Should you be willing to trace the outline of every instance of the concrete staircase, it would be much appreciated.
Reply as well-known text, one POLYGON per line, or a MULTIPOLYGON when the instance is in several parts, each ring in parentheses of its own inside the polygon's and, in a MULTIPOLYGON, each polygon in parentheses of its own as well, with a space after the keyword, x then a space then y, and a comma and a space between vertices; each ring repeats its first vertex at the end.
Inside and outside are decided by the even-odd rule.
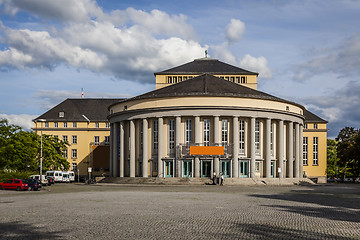
MULTIPOLYGON (((129 177, 105 177, 107 178, 97 179, 97 182, 101 183, 124 184, 137 184, 170 185, 201 185, 212 184, 212 180, 208 178, 164 178, 150 177, 146 178, 136 177, 135 178, 129 177)), ((291 179, 285 178, 280 180, 280 182, 278 178, 265 179, 267 178, 224 178, 224 185, 286 185, 311 185, 316 184, 309 179, 305 178, 295 178, 291 179)))

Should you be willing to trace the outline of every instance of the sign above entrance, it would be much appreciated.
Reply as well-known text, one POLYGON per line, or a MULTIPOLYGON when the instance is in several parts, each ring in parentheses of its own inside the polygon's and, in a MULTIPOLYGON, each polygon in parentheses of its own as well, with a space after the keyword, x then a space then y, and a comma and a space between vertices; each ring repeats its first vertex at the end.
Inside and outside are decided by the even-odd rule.
POLYGON ((190 155, 224 155, 224 146, 190 146, 190 155))

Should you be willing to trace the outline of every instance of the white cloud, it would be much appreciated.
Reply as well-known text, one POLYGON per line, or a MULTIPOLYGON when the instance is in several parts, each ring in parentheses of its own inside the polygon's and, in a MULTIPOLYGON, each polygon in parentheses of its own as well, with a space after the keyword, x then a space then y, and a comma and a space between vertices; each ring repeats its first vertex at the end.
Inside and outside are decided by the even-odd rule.
POLYGON ((239 65, 244 68, 248 70, 257 72, 259 73, 259 77, 266 78, 271 78, 272 76, 272 71, 268 68, 267 64, 267 60, 265 57, 261 56, 257 58, 252 56, 248 54, 246 54, 240 61, 239 65))
POLYGON ((101 9, 94 0, 58 0, 54 1, 42 0, 5 0, 4 3, 6 12, 13 14, 17 13, 19 11, 27 11, 37 16, 61 20, 62 21, 88 21, 92 17, 97 17, 102 15, 102 11, 101 9))
POLYGON ((226 30, 226 37, 229 42, 235 42, 239 41, 242 37, 245 31, 245 23, 237 19, 231 19, 231 22, 227 25, 226 30))
MULTIPOLYGON (((195 39, 195 32, 191 26, 187 24, 185 15, 169 15, 158 10, 154 10, 148 13, 130 8, 124 11, 114 11, 108 15, 97 9, 95 1, 83 1, 73 6, 79 11, 79 15, 87 15, 88 20, 61 24, 61 28, 54 30, 54 26, 49 26, 49 30, 38 31, 27 29, 14 29, 4 26, 0 28, 3 32, 3 38, 8 48, 0 52, 0 68, 46 68, 51 69, 63 63, 79 69, 83 68, 96 72, 105 73, 119 78, 132 79, 140 81, 153 81, 146 76, 156 71, 186 62, 202 56, 207 46, 202 46, 196 41, 190 39, 195 39), (112 23, 117 19, 130 24, 118 26, 118 23, 112 23), (92 14, 99 17, 91 20, 92 14)), ((36 0, 33 6, 29 6, 28 2, 13 2, 17 7, 31 12, 42 13, 47 9, 56 9, 56 4, 45 1, 36 0), (44 6, 36 7, 41 2, 44 6)), ((65 18, 61 7, 58 14, 60 19, 65 18)))
POLYGON ((340 77, 348 76, 353 75, 358 75, 360 72, 360 57, 360 34, 358 33, 344 40, 337 45, 326 49, 322 49, 315 52, 315 57, 305 62, 294 67, 294 70, 296 79, 301 81, 307 79, 309 79, 314 76, 322 74, 333 73, 340 77))
POLYGON ((7 119, 11 125, 12 124, 22 127, 25 130, 30 130, 33 126, 32 118, 33 119, 34 119, 38 116, 34 115, 22 114, 17 115, 13 114, 7 115, 9 114, 0 114, 0 119, 7 119))

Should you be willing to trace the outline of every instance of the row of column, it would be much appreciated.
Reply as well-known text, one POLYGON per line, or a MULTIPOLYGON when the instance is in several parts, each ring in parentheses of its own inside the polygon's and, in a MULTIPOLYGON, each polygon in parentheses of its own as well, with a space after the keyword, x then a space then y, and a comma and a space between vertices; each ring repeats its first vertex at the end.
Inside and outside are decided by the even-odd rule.
MULTIPOLYGON (((303 173, 302 160, 302 146, 303 126, 298 123, 288 122, 287 132, 287 144, 288 148, 287 155, 287 167, 285 173, 284 158, 284 120, 277 120, 278 124, 277 144, 278 174, 279 177, 297 178, 302 177, 303 173), (294 126, 295 128, 295 137, 294 134, 294 126)), ((125 121, 111 124, 111 147, 110 172, 112 176, 124 177, 124 166, 125 152, 124 144, 125 134, 124 136, 125 121)), ((265 164, 265 177, 269 178, 271 174, 271 162, 272 158, 271 149, 271 119, 266 119, 264 134, 265 144, 264 158, 265 164)), ((233 156, 232 175, 235 179, 239 177, 238 161, 239 149, 239 139, 239 117, 233 117, 233 156)), ((157 155, 158 177, 164 177, 162 160, 165 156, 164 152, 163 127, 163 117, 158 118, 158 150, 157 155)), ((142 153, 142 169, 143 177, 148 177, 148 119, 142 119, 143 146, 142 153)), ((256 163, 255 140, 255 127, 256 117, 250 117, 250 176, 252 178, 256 177, 255 167, 256 163)), ((129 135, 130 177, 135 177, 135 138, 135 120, 129 120, 129 135)), ((201 138, 200 117, 195 115, 194 120, 195 133, 194 138, 195 144, 201 144, 201 138)), ((175 117, 175 145, 181 144, 181 116, 175 117)), ((214 116, 214 144, 221 145, 219 124, 220 123, 219 116, 214 116)), ((194 177, 200 177, 200 160, 198 156, 194 156, 194 177)), ((214 159, 214 170, 219 176, 220 162, 217 155, 214 159)), ((181 176, 181 166, 175 166, 178 170, 177 175, 181 176)))

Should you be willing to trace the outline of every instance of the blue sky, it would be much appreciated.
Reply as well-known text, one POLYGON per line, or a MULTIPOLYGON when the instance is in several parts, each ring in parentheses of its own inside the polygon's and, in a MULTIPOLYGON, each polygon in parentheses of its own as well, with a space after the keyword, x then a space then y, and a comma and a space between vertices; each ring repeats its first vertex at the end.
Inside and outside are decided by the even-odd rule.
POLYGON ((259 73, 259 90, 303 105, 316 114, 328 121, 329 137, 334 138, 344 126, 360 127, 360 30, 358 26, 360 21, 360 1, 351 0, 333 1, 267 1, 263 0, 253 1, 145 1, 39 0, 0 0, 0 118, 6 118, 28 130, 32 125, 31 120, 67 98, 79 98, 83 87, 85 96, 90 98, 127 97, 138 95, 154 89, 154 73, 203 57, 206 48, 211 57, 259 73))

